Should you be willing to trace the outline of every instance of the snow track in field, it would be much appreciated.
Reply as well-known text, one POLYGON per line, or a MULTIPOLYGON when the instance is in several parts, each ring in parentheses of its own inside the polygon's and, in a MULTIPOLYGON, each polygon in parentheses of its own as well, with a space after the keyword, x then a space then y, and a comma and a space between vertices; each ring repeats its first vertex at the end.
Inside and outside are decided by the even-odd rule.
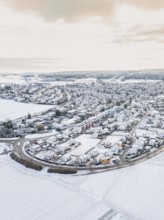
MULTIPOLYGON (((80 187, 78 183, 83 184, 89 177, 83 177, 59 175, 57 174, 51 175, 44 172, 39 172, 24 168, 24 167, 11 160, 9 156, 0 156, 0 183, 1 187, 0 194, 0 202, 1 206, 0 211, 0 220, 24 220, 29 219, 33 220, 42 219, 54 220, 55 219, 59 220, 72 219, 76 220, 91 219, 97 219, 101 218, 104 214, 110 210, 115 213, 116 216, 120 214, 118 211, 112 209, 109 205, 104 203, 101 198, 95 195, 80 187), (71 182, 67 181, 70 177, 71 182)), ((123 219, 128 220, 122 213, 123 219)))
POLYGON ((0 202, 1 206, 0 211, 0 220, 29 220, 38 220, 42 219, 53 220, 55 219, 60 220, 100 220, 104 219, 117 220, 164 220, 164 193, 163 189, 164 183, 164 153, 141 164, 131 167, 114 171, 105 172, 92 175, 77 176, 73 175, 48 174, 44 168, 41 172, 35 171, 25 168, 14 161, 8 156, 0 156, 0 202))

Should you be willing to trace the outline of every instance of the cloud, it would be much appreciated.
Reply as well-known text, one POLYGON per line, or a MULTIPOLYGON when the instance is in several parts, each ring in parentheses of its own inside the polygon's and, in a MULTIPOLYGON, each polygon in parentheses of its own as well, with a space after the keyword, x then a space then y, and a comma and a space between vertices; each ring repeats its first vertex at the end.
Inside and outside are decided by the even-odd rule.
POLYGON ((164 0, 6 0, 7 4, 12 7, 18 10, 22 10, 35 12, 39 14, 48 20, 54 20, 63 19, 67 21, 74 21, 85 18, 93 16, 100 16, 105 19, 109 19, 112 14, 113 16, 113 12, 115 8, 115 7, 121 4, 128 4, 137 7, 147 9, 151 9, 155 10, 159 9, 164 8, 164 0))
POLYGON ((135 26, 126 31, 126 33, 124 32, 116 36, 115 37, 114 42, 117 43, 122 43, 139 42, 149 42, 164 43, 164 25, 158 26, 142 26, 136 25, 138 26, 135 26))
POLYGON ((155 10, 164 8, 164 1, 162 0, 124 0, 124 3, 126 3, 130 5, 145 9, 150 10, 148 9, 155 10))
POLYGON ((7 4, 15 9, 35 12, 43 16, 45 19, 50 20, 56 20, 63 19, 67 21, 74 21, 85 18, 93 16, 100 16, 103 18, 108 18, 113 12, 115 5, 114 1, 110 0, 27 0, 6 0, 7 4))

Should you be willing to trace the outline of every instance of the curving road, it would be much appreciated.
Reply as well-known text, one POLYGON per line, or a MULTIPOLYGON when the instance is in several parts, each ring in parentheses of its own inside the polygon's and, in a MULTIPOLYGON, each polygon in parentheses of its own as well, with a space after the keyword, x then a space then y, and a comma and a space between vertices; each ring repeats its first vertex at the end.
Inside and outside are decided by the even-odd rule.
MULTIPOLYGON (((67 167, 74 168, 78 170, 83 170, 90 171, 90 173, 107 171, 111 170, 118 169, 134 165, 140 163, 153 157, 159 154, 164 151, 164 146, 161 146, 153 151, 143 154, 135 158, 131 159, 125 159, 126 156, 128 151, 129 151, 130 146, 125 148, 122 155, 120 155, 120 162, 114 165, 110 165, 100 166, 89 165, 85 167, 74 166, 58 165, 54 163, 49 163, 45 161, 40 161, 42 160, 37 159, 30 155, 25 152, 24 148, 24 144, 29 141, 29 140, 24 137, 23 137, 16 140, 1 140, 0 142, 6 143, 10 143, 14 145, 14 149, 13 152, 19 156, 21 158, 31 163, 31 162, 38 165, 45 167, 52 168, 56 167, 60 168, 63 167, 67 167)), ((131 132, 130 132, 133 138, 133 142, 132 145, 135 141, 135 139, 134 132, 137 126, 144 120, 145 116, 137 123, 137 124, 132 130, 131 132)), ((42 138, 33 138, 36 140, 42 138)))
MULTIPOLYGON (((97 166, 80 167, 78 166, 70 166, 70 168, 75 168, 78 170, 83 170, 90 171, 90 173, 94 173, 96 171, 100 171, 100 172, 104 171, 108 171, 118 169, 123 168, 137 164, 149 159, 159 154, 164 151, 164 146, 160 146, 160 147, 151 152, 147 153, 133 159, 130 159, 126 160, 125 157, 129 149, 130 148, 125 148, 124 152, 121 158, 121 162, 117 164, 113 165, 107 165, 99 167, 97 166)), ((32 162, 38 165, 40 165, 44 167, 52 168, 56 167, 60 168, 63 167, 67 167, 68 169, 68 166, 58 165, 46 162, 36 159, 29 155, 24 151, 24 144, 29 140, 24 137, 14 141, 14 148, 13 152, 17 154, 21 158, 29 162, 32 162)))

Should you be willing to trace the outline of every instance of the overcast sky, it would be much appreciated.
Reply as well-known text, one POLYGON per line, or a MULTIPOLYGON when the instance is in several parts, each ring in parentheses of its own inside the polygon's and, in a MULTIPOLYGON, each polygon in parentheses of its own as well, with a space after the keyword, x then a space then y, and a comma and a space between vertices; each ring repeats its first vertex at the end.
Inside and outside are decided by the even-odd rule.
POLYGON ((0 0, 0 72, 48 71, 79 70, 114 70, 137 69, 164 68, 164 64, 163 60, 164 54, 164 0, 0 0))

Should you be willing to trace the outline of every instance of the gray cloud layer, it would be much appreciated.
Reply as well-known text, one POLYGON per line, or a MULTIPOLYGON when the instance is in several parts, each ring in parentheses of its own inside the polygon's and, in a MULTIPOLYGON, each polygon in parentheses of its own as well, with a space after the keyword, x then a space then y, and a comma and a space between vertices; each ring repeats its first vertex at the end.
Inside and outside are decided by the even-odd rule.
POLYGON ((33 11, 38 13, 44 17, 49 20, 54 20, 63 19, 67 21, 72 21, 81 19, 92 16, 99 16, 107 18, 108 16, 112 14, 113 10, 115 4, 110 0, 27 0, 7 0, 7 3, 12 7, 19 10, 33 11))
POLYGON ((139 25, 131 28, 125 33, 120 33, 119 36, 118 34, 114 40, 115 43, 123 43, 138 42, 142 42, 147 41, 145 42, 151 41, 159 43, 164 43, 164 25, 158 26, 139 26, 139 25))
MULTIPOLYGON (((145 9, 157 10, 158 9, 164 8, 164 1, 162 0, 124 0, 124 3, 129 3, 127 4, 133 5, 137 7, 139 7, 145 9)), ((120 2, 122 2, 121 0, 120 2)))
POLYGON ((117 6, 121 4, 127 4, 146 9, 152 9, 156 10, 159 9, 164 8, 164 0, 6 0, 7 4, 12 7, 19 10, 23 10, 36 12, 40 14, 42 16, 49 20, 53 20, 64 19, 67 21, 72 21, 92 16, 100 16, 105 19, 107 19, 112 15, 115 8, 117 6))

